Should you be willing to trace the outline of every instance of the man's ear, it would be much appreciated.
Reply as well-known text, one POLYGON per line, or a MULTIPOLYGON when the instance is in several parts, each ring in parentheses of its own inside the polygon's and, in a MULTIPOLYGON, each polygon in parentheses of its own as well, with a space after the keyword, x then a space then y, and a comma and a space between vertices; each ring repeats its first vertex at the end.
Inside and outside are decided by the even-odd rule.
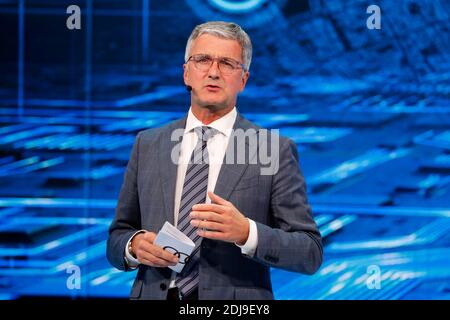
POLYGON ((250 75, 250 72, 248 71, 246 71, 243 76, 242 79, 240 90, 241 93, 243 91, 245 87, 247 82, 250 75))

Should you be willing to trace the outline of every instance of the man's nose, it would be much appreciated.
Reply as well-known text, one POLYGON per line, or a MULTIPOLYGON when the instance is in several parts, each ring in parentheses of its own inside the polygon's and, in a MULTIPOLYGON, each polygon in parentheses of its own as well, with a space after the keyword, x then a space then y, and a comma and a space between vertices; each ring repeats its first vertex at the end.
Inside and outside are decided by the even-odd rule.
POLYGON ((208 72, 208 77, 216 79, 219 78, 220 74, 219 65, 218 66, 218 61, 213 61, 213 62, 208 72))

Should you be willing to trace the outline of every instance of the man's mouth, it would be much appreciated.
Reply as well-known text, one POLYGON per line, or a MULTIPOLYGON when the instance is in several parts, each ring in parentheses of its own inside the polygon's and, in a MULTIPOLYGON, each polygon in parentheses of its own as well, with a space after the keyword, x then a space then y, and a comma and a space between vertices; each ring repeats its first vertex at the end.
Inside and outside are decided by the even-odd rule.
POLYGON ((220 89, 220 86, 214 85, 210 85, 212 84, 206 86, 207 90, 214 91, 216 91, 220 89))

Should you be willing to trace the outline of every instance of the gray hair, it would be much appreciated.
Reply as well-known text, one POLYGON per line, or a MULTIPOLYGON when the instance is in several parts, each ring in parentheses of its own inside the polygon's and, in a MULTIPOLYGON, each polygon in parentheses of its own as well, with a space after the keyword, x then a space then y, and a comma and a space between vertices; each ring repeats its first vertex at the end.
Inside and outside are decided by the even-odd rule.
POLYGON ((185 53, 185 61, 189 60, 189 55, 193 41, 203 34, 208 34, 216 36, 223 39, 235 40, 238 41, 241 46, 242 50, 242 59, 245 70, 248 71, 251 63, 252 55, 252 44, 250 39, 248 35, 238 24, 234 23, 230 23, 222 21, 211 21, 196 26, 192 32, 187 42, 185 53))

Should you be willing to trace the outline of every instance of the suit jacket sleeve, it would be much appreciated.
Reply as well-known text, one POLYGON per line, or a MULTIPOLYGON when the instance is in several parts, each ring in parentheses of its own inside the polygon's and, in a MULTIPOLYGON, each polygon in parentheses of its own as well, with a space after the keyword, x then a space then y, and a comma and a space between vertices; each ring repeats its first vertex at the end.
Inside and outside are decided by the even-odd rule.
POLYGON ((116 209, 115 217, 112 222, 109 229, 109 236, 107 242, 107 257, 110 263, 115 267, 121 270, 127 271, 131 270, 128 266, 125 260, 125 248, 128 241, 135 232, 141 229, 141 217, 138 194, 137 185, 138 160, 139 154, 139 146, 141 135, 140 132, 136 138, 124 176, 124 180, 120 192, 116 209))
POLYGON ((305 274, 313 274, 318 270, 322 262, 323 251, 320 233, 314 220, 307 198, 305 180, 299 168, 297 146, 289 139, 281 138, 280 145, 279 170, 273 175, 272 186, 270 212, 271 225, 267 225, 257 222, 258 238, 258 247, 252 259, 271 266, 305 274))

